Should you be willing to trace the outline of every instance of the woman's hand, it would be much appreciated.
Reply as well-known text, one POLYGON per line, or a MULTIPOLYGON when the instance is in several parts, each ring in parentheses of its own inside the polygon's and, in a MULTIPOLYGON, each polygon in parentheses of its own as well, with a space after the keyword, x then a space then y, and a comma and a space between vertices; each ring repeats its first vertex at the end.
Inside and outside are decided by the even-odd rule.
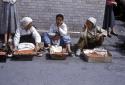
POLYGON ((37 42, 35 48, 35 52, 37 52, 39 50, 39 46, 37 42))

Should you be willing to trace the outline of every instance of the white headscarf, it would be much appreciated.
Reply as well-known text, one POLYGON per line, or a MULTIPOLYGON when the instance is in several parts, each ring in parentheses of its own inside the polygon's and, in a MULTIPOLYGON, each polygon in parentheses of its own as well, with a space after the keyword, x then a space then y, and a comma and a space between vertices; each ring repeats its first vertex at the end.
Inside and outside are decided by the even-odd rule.
POLYGON ((34 21, 29 17, 25 17, 21 19, 20 22, 22 27, 26 27, 28 25, 32 22, 34 21))
POLYGON ((93 23, 94 26, 96 26, 96 19, 93 17, 89 17, 88 20, 89 21, 92 23, 93 23))

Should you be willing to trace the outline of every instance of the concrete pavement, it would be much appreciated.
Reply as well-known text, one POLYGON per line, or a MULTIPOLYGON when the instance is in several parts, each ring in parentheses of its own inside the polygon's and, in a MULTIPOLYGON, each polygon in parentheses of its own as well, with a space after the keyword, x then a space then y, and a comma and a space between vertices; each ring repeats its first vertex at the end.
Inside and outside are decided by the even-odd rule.
MULTIPOLYGON (((112 53, 113 57, 112 63, 88 63, 78 58, 76 58, 68 57, 67 60, 61 60, 63 61, 57 60, 46 60, 45 56, 41 57, 33 57, 35 58, 31 61, 15 61, 7 60, 7 62, 5 63, 0 63, 0 85, 125 85, 125 54, 124 50, 120 48, 119 44, 121 44, 124 42, 125 38, 125 23, 118 21, 117 20, 116 30, 119 34, 119 37, 112 36, 114 37, 110 38, 106 38, 106 39, 102 47, 106 48, 107 49, 112 53)), ((77 39, 73 39, 74 40, 74 44, 77 39)))

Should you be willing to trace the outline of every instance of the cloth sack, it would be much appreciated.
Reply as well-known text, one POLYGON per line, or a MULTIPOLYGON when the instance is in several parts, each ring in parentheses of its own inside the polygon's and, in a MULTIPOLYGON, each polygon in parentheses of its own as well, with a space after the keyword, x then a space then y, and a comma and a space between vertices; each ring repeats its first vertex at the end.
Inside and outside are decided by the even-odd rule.
POLYGON ((62 52, 62 46, 51 46, 50 51, 51 54, 56 53, 62 52))
POLYGON ((31 50, 35 49, 35 45, 32 43, 21 43, 19 44, 17 49, 20 50, 31 50))

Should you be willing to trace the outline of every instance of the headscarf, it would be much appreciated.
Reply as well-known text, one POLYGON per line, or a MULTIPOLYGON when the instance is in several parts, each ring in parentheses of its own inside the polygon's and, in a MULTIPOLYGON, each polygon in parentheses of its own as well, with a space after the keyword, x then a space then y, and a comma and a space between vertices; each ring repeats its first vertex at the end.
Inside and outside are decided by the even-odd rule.
POLYGON ((95 26, 96 26, 96 19, 93 17, 89 17, 88 20, 89 21, 95 26))
POLYGON ((34 21, 29 17, 25 17, 21 19, 20 22, 22 27, 26 27, 27 26, 32 22, 34 21))

